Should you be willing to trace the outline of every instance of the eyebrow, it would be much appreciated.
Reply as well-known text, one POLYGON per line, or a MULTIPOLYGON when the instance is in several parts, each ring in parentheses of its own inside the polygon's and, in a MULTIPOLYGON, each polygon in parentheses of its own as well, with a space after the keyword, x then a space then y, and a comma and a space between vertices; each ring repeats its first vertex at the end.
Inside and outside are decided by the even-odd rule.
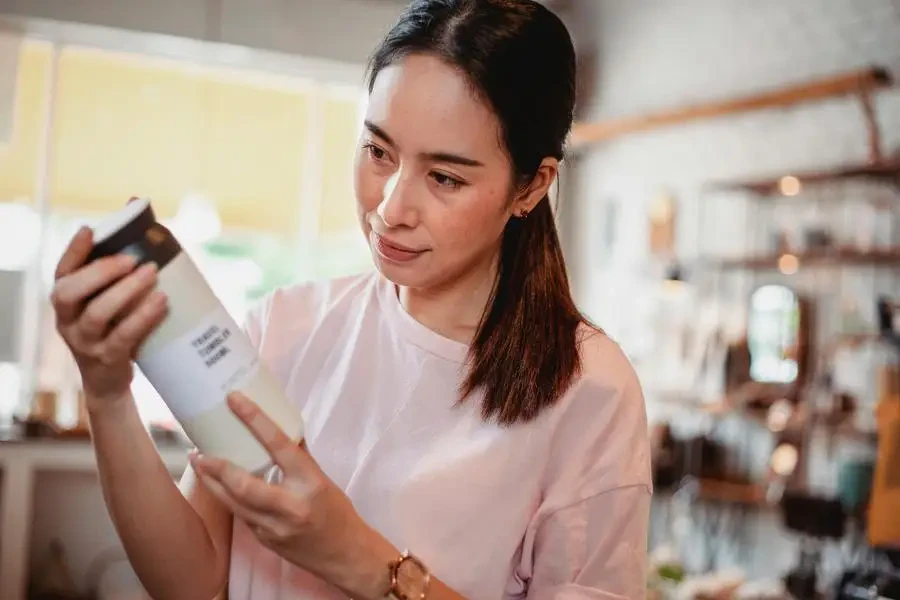
MULTIPOLYGON (((451 153, 443 152, 427 152, 419 154, 421 157, 434 162, 441 162, 473 167, 481 167, 485 165, 482 162, 469 158, 451 153)), ((397 145, 384 129, 366 119, 364 122, 366 128, 373 134, 382 139, 390 145, 396 147, 397 145)))

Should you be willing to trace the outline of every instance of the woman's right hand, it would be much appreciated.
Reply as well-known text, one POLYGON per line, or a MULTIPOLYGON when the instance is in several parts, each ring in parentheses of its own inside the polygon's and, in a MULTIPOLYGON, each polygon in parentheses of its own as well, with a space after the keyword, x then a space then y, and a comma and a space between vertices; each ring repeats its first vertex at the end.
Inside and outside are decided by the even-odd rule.
POLYGON ((88 410, 93 411, 108 405, 113 401, 127 397, 133 375, 132 361, 141 344, 164 318, 167 310, 165 294, 154 290, 157 279, 157 268, 152 263, 136 268, 135 258, 123 254, 104 258, 85 264, 93 245, 91 229, 82 228, 74 237, 58 263, 51 300, 56 315, 57 329, 73 354, 80 372, 88 410))

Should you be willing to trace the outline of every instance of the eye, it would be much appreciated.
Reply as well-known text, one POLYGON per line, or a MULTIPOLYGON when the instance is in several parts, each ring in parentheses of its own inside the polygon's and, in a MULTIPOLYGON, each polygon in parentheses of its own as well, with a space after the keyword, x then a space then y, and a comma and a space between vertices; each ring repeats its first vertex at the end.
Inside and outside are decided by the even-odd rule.
POLYGON ((362 147, 368 154, 371 159, 377 162, 382 162, 388 160, 388 156, 386 151, 380 147, 372 143, 367 143, 362 147))
POLYGON ((431 175, 432 179, 440 186, 451 190, 460 188, 466 184, 460 180, 443 173, 437 172, 432 172, 431 175))

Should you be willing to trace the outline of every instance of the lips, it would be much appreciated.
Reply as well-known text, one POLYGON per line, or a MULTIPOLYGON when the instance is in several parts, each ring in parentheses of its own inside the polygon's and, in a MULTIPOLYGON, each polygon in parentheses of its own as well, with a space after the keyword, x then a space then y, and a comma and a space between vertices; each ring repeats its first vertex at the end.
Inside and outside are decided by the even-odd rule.
POLYGON ((384 244, 393 248, 404 252, 413 253, 420 253, 424 250, 417 250, 413 248, 400 244, 394 241, 375 233, 376 238, 380 240, 384 244))
POLYGON ((404 263, 416 259, 428 250, 417 250, 385 238, 372 231, 371 235, 374 247, 380 256, 392 262, 399 262, 404 263))

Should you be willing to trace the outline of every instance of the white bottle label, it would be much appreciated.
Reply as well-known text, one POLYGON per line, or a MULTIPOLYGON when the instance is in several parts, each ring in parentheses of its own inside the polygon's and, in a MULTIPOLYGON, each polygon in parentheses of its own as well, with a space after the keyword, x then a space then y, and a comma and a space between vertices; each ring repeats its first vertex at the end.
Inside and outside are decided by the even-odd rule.
POLYGON ((256 352, 234 320, 224 308, 218 308, 204 317, 197 325, 186 333, 152 352, 139 358, 138 365, 179 421, 192 419, 224 402, 228 393, 241 387, 256 374, 259 368, 259 360, 256 352))

